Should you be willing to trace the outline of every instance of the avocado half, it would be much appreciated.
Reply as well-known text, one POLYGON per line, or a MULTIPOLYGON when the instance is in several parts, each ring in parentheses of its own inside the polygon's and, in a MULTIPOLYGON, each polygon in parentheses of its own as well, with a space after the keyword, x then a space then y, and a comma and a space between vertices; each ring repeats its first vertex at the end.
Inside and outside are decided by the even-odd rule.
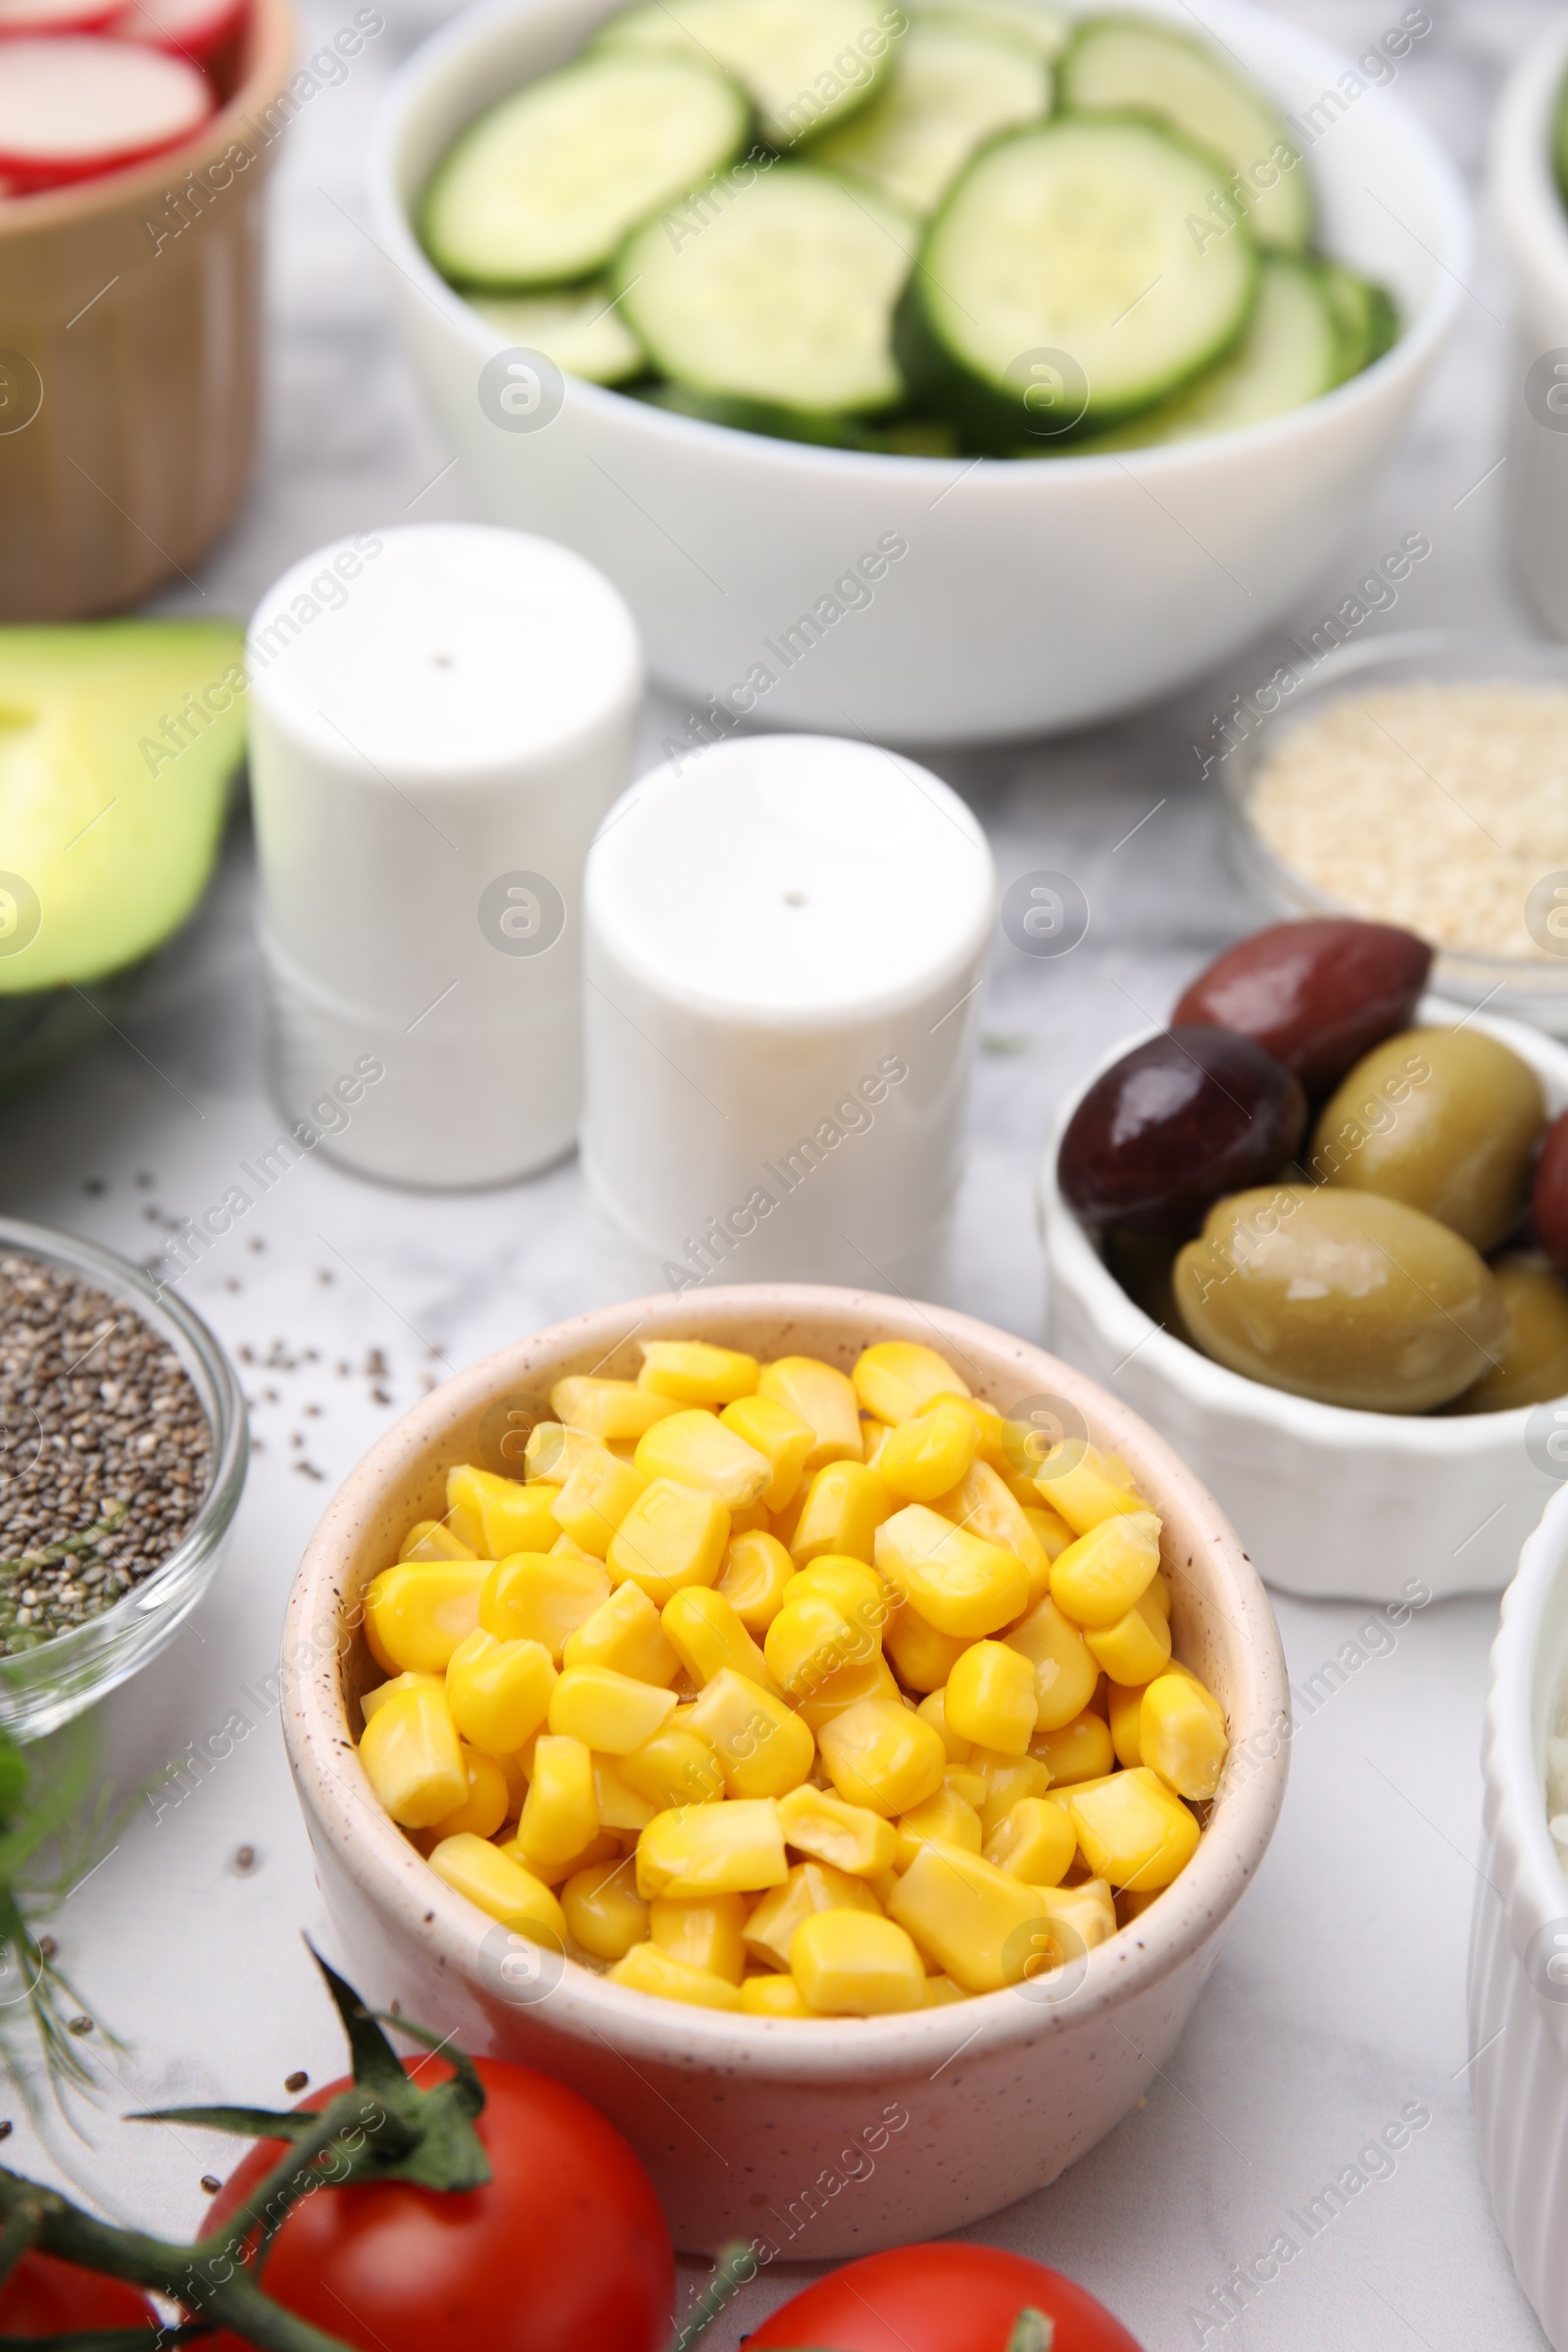
POLYGON ((227 622, 115 620, 72 625, 0 627, 0 1095, 12 1093, 45 1074, 103 1031, 100 1013, 125 1002, 154 952, 195 908, 210 878, 221 833, 228 782, 243 757, 247 725, 242 629, 227 622))

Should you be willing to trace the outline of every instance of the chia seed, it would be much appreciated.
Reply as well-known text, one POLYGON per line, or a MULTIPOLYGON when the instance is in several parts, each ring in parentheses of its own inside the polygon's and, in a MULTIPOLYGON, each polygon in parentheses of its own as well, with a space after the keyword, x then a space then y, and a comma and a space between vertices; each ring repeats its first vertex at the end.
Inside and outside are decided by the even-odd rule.
POLYGON ((93 1618, 165 1564, 196 1518, 214 1472, 211 1431, 195 1391, 175 1352, 131 1309, 70 1272, 24 1255, 0 1256, 0 1656, 30 1649, 93 1618))

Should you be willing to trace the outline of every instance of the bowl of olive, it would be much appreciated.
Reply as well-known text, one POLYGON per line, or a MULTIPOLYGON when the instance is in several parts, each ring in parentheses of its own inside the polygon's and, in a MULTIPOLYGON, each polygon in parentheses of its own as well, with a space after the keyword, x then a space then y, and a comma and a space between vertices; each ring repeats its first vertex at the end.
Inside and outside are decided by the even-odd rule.
POLYGON ((1430 949, 1393 926, 1324 918, 1277 925, 1238 943, 1188 986, 1165 1027, 1115 1048, 1062 1108, 1041 1177, 1041 1218, 1048 1261, 1048 1343, 1163 1428, 1219 1497, 1267 1582, 1298 1594, 1390 1600, 1502 1589, 1555 1484, 1568 1476, 1568 1048, 1521 1023, 1489 1017, 1424 993, 1430 949))

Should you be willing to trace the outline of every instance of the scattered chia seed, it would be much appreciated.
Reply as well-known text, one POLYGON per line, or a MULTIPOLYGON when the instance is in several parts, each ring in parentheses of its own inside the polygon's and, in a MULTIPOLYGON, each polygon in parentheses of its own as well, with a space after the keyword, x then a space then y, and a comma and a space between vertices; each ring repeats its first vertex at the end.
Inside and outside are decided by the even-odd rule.
POLYGON ((307 2071, 298 2070, 289 2074, 284 2081, 285 2091, 291 2094, 296 2094, 308 2086, 310 2079, 307 2071))
POLYGON ((203 2192, 211 2196, 217 2195, 222 2184, 215 2175, 207 2174, 202 2176, 199 2184, 203 2192))
POLYGON ((138 1314, 80 1279, 29 1256, 0 1256, 0 1655, 30 1649, 101 1613, 170 1558, 200 1509, 213 1473, 211 1433, 199 1400, 179 1358, 138 1314))

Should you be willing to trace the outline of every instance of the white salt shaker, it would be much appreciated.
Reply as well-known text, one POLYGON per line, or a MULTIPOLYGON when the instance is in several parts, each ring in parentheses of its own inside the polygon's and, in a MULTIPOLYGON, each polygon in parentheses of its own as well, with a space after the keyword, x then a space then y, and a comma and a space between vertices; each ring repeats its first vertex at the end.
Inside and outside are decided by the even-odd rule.
POLYGON ((644 671, 633 620, 618 593, 583 559, 548 541, 506 529, 445 523, 387 529, 332 544, 293 567, 261 602, 250 627, 251 780, 260 861, 262 934, 270 986, 274 1088, 291 1120, 311 1124, 326 1152, 362 1172, 417 1186, 466 1187, 523 1176, 570 1149, 580 1115, 581 874, 594 830, 630 776, 644 671))
POLYGON ((594 1213, 593 1288, 599 1299, 709 1283, 812 1279, 927 1297, 939 1289, 961 1151, 961 1107, 996 901, 995 867, 983 832, 961 799, 923 767, 866 743, 776 734, 732 742, 685 756, 641 779, 609 816, 589 856, 585 891, 585 1163, 594 1213))

